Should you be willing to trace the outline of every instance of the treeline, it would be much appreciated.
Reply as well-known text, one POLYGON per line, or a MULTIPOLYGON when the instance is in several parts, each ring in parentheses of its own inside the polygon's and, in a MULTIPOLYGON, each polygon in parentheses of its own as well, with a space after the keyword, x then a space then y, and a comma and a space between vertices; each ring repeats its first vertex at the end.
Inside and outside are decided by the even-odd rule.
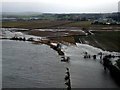
POLYGON ((120 13, 104 13, 106 14, 102 13, 98 13, 94 14, 95 13, 90 13, 76 14, 58 14, 46 13, 42 13, 44 14, 29 15, 25 16, 27 15, 3 15, 2 17, 4 22, 4 20, 52 20, 54 20, 52 21, 59 20, 63 20, 78 21, 89 21, 96 20, 100 18, 111 18, 116 21, 120 21, 120 13))

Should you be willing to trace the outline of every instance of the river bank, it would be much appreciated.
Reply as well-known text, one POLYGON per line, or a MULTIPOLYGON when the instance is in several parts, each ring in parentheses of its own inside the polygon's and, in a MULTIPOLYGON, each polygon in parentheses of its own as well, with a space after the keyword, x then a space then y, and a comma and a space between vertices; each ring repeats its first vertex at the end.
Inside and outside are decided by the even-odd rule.
POLYGON ((31 37, 31 38, 33 37, 34 39, 34 37, 39 41, 41 38, 45 40, 48 39, 46 40, 51 40, 51 42, 57 42, 67 44, 67 43, 74 44, 77 42, 85 44, 87 44, 91 45, 95 47, 101 48, 102 50, 113 51, 120 52, 120 47, 119 49, 120 43, 119 44, 120 40, 119 42, 120 34, 119 36, 120 31, 118 30, 92 30, 86 31, 78 29, 34 29, 30 30, 28 29, 12 28, 1 28, 2 32, 1 34, 2 38, 6 38, 6 34, 8 38, 9 37, 15 37, 13 36, 20 37, 25 37, 27 39, 31 37))

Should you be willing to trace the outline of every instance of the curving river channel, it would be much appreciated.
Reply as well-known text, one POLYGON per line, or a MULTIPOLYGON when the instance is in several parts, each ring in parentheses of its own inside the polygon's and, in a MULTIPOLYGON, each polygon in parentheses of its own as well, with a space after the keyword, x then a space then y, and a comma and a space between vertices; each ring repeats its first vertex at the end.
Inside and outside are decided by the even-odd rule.
MULTIPOLYGON (((99 58, 98 56, 96 60, 90 59, 84 59, 83 56, 83 52, 87 51, 89 53, 92 55, 97 53, 101 51, 101 50, 88 45, 81 44, 77 44, 77 46, 63 46, 62 48, 65 53, 65 55, 70 57, 70 61, 69 63, 63 62, 61 62, 61 58, 56 51, 55 51, 48 46, 43 44, 33 44, 30 42, 23 42, 17 41, 3 40, 2 43, 2 82, 3 88, 64 88, 66 87, 64 83, 65 81, 64 79, 66 67, 70 67, 71 83, 71 87, 74 88, 115 88, 120 87, 114 80, 109 73, 104 71, 103 66, 100 62, 99 58)), ((108 52, 103 52, 106 53, 110 53, 108 52)), ((115 54, 117 53, 112 53, 115 54)))

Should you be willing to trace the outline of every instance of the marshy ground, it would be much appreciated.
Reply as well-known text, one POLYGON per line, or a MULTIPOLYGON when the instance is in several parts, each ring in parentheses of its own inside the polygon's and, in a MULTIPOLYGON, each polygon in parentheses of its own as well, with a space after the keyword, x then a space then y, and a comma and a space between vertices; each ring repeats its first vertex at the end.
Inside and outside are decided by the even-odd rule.
POLYGON ((65 41, 66 42, 73 43, 77 42, 81 42, 85 44, 89 44, 93 46, 98 47, 104 50, 115 51, 119 52, 120 50, 120 39, 119 41, 120 35, 120 26, 118 25, 91 25, 92 21, 59 21, 41 20, 29 20, 27 21, 21 20, 17 21, 3 21, 2 23, 2 27, 5 28, 24 28, 29 30, 27 31, 20 30, 26 34, 38 36, 43 37, 48 37, 49 39, 61 42, 65 41), (94 35, 90 35, 86 36, 85 33, 91 31, 89 30, 94 30, 91 32, 95 34, 94 35), (84 32, 80 31, 83 30, 84 32), (39 30, 39 29, 43 29, 41 30, 39 30))

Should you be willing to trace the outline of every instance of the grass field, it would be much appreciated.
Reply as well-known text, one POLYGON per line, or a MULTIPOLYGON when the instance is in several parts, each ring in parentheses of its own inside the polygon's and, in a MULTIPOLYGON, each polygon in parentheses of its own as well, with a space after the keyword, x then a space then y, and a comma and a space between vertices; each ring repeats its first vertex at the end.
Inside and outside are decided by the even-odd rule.
POLYGON ((80 37, 81 42, 84 43, 89 44, 93 46, 98 47, 104 50, 115 51, 120 52, 120 31, 95 31, 92 33, 95 33, 95 35, 83 36, 75 36, 75 40, 76 42, 80 42, 79 39, 80 37))
POLYGON ((48 28, 59 27, 59 26, 67 24, 73 22, 71 21, 57 21, 43 20, 31 20, 29 21, 6 21, 2 22, 2 27, 5 28, 10 28, 8 27, 12 28, 10 27, 15 28, 26 28, 30 29, 41 28, 48 28))
POLYGON ((43 20, 34 20, 26 21, 28 20, 24 21, 6 21, 2 22, 2 27, 4 28, 8 27, 17 28, 26 28, 30 29, 39 28, 50 28, 65 27, 86 27, 91 26, 91 22, 93 21, 81 21, 77 22, 71 21, 57 21, 43 20))
POLYGON ((66 26, 76 27, 85 26, 90 26, 92 22, 93 21, 78 21, 80 22, 76 22, 65 25, 66 26))
POLYGON ((86 26, 90 26, 91 25, 91 21, 81 21, 77 22, 69 21, 57 21, 43 20, 32 20, 28 21, 5 21, 2 23, 2 27, 11 27, 26 28, 42 28, 53 27, 57 26, 60 27, 58 26, 71 27, 75 27, 86 26))
POLYGON ((109 30, 120 30, 120 26, 116 26, 102 25, 91 25, 91 22, 93 21, 76 21, 78 22, 72 21, 66 21, 62 20, 58 21, 44 20, 31 20, 27 21, 27 20, 22 21, 24 20, 21 20, 17 21, 3 21, 2 23, 2 27, 5 28, 21 28, 34 29, 38 29, 36 28, 41 29, 46 29, 44 28, 48 29, 49 27, 49 29, 56 28, 54 29, 62 28, 60 29, 67 28, 72 28, 70 27, 74 28, 73 27, 77 29, 83 29, 83 27, 87 29, 96 30, 101 30, 105 28, 107 28, 109 30))
POLYGON ((74 44, 75 46, 75 42, 74 37, 70 36, 72 37, 61 37, 49 38, 51 40, 57 41, 61 43, 63 43, 67 45, 69 44, 67 43, 74 44))

